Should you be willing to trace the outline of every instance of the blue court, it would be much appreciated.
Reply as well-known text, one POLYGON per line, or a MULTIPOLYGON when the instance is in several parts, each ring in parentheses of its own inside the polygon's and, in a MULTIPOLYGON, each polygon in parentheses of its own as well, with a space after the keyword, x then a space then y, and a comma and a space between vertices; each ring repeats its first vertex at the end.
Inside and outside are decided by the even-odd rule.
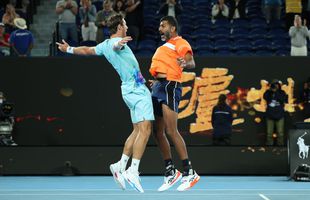
POLYGON ((80 200, 102 200, 106 199, 121 200, 126 200, 130 199, 139 200, 161 200, 165 199, 174 200, 185 199, 196 200, 200 199, 207 200, 224 200, 228 199, 260 200, 310 200, 310 182, 299 182, 289 181, 287 177, 279 176, 276 177, 264 176, 255 177, 251 176, 203 176, 198 184, 189 191, 181 192, 176 191, 177 184, 168 191, 160 193, 156 189, 161 185, 163 177, 157 176, 142 176, 142 184, 146 192, 142 194, 135 191, 127 184, 127 190, 123 191, 118 188, 111 176, 75 176, 71 177, 55 176, 4 176, 0 178, 0 200, 80 200))

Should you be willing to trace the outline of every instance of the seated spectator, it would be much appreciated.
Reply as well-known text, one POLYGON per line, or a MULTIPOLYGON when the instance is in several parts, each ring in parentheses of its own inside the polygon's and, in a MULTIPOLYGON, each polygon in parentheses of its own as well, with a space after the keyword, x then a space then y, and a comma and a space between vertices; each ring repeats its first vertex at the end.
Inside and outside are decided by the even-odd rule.
POLYGON ((224 0, 218 0, 218 3, 214 4, 212 8, 212 18, 213 20, 222 19, 227 19, 229 15, 229 9, 227 5, 226 5, 224 0))
POLYGON ((302 25, 302 20, 300 16, 298 15, 296 15, 294 21, 294 26, 290 27, 289 31, 289 35, 291 38, 291 56, 307 56, 307 38, 309 38, 309 34, 308 29, 306 25, 306 21, 304 19, 304 25, 302 25))
POLYGON ((78 43, 78 38, 76 20, 76 16, 78 12, 78 7, 77 3, 73 0, 58 0, 56 6, 56 13, 59 17, 59 32, 61 40, 63 39, 67 41, 71 41, 75 43, 78 43))
POLYGON ((172 16, 178 19, 178 17, 181 13, 182 11, 182 7, 180 1, 172 0, 167 0, 166 2, 162 4, 157 12, 159 14, 163 16, 172 16))
POLYGON ((9 41, 10 34, 9 36, 9 34, 5 32, 5 25, 2 23, 0 23, 0 54, 7 56, 9 55, 10 46, 9 41))
POLYGON ((140 36, 140 25, 142 24, 141 20, 143 17, 141 10, 142 7, 140 6, 141 2, 140 0, 137 1, 133 0, 128 0, 127 3, 126 10, 125 8, 126 14, 126 15, 125 19, 127 23, 128 29, 128 35, 129 35, 133 38, 133 42, 137 43, 138 40, 140 36))
POLYGON ((82 0, 81 2, 81 6, 79 10, 79 13, 81 21, 82 26, 81 28, 83 41, 87 41, 92 40, 90 41, 95 41, 96 39, 97 28, 95 24, 96 15, 97 13, 96 8, 93 4, 92 6, 91 0, 82 0))
POLYGON ((11 49, 11 55, 16 56, 26 57, 31 55, 31 51, 33 47, 33 41, 34 41, 32 33, 30 31, 26 30, 27 28, 26 21, 22 18, 17 18, 14 20, 14 24, 18 29, 13 32, 12 33, 9 40, 10 41, 11 49))
POLYGON ((229 19, 244 19, 246 17, 245 12, 245 0, 231 0, 230 2, 229 19))
POLYGON ((281 14, 282 0, 263 0, 264 8, 264 12, 266 20, 266 21, 268 24, 273 20, 280 20, 281 18, 281 14))
POLYGON ((124 16, 126 15, 125 8, 125 4, 123 0, 117 0, 114 2, 113 9, 116 13, 122 14, 124 16))
POLYGON ((6 31, 9 33, 13 32, 15 30, 14 23, 14 19, 19 17, 19 16, 15 11, 15 7, 11 4, 7 4, 6 6, 6 10, 2 18, 2 23, 5 24, 6 28, 6 31))
POLYGON ((110 0, 105 0, 103 3, 103 9, 97 13, 95 23, 98 28, 96 38, 96 40, 98 44, 102 42, 106 39, 110 37, 110 35, 109 30, 107 26, 107 22, 108 18, 114 14, 115 14, 114 10, 112 8, 112 1, 110 0))
POLYGON ((232 124, 233 119, 232 116, 232 110, 228 104, 227 105, 226 99, 227 99, 225 94, 221 94, 218 101, 217 105, 213 108, 211 122, 212 122, 213 130, 213 145, 229 145, 231 144, 232 124))

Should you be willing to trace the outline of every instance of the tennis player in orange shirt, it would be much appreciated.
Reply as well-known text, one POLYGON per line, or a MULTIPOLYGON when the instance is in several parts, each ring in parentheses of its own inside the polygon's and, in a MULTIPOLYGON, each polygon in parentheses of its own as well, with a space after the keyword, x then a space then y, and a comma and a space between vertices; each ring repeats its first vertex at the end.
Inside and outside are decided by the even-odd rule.
POLYGON ((152 92, 152 96, 155 118, 154 126, 155 130, 155 137, 165 162, 165 175, 163 185, 159 187, 158 191, 166 191, 181 179, 181 183, 176 190, 180 191, 184 191, 191 188, 199 181, 200 177, 193 169, 188 157, 186 145, 177 128, 178 112, 178 108, 182 93, 181 79, 183 68, 190 69, 195 67, 192 48, 188 42, 180 36, 178 36, 178 24, 176 18, 169 16, 165 16, 160 21, 159 32, 163 41, 167 41, 162 46, 158 47, 152 59, 152 63, 149 71, 156 80, 151 80, 152 92), (183 174, 176 169, 173 164, 170 145, 166 135, 167 134, 174 145, 183 165, 183 174))

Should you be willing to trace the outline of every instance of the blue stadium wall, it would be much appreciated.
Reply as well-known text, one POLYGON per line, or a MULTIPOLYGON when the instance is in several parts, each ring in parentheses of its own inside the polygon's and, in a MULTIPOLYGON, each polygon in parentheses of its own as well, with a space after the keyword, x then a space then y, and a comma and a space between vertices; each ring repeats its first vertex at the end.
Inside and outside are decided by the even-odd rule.
MULTIPOLYGON (((64 57, 60 58, 1 58, 0 63, 1 76, 0 81, 0 90, 6 94, 8 101, 14 103, 16 122, 13 135, 18 147, 0 147, 0 174, 61 174, 66 161, 69 161, 79 174, 108 174, 108 164, 117 160, 121 152, 121 147, 131 130, 130 116, 120 94, 120 81, 117 74, 104 58, 92 57, 64 57)), ((212 131, 208 130, 196 133, 189 133, 189 125, 194 122, 197 116, 193 114, 179 121, 179 128, 188 146, 189 153, 195 167, 201 174, 232 174, 283 175, 288 174, 288 160, 286 147, 264 147, 265 135, 264 114, 247 107, 243 110, 236 110, 237 117, 244 118, 245 122, 235 126, 232 138, 232 147, 212 147, 212 131), (255 119, 259 117, 262 121, 258 123, 255 119)), ((303 83, 309 76, 309 58, 278 57, 209 57, 205 58, 196 58, 196 69, 192 70, 199 78, 203 68, 227 68, 227 75, 234 75, 233 79, 227 88, 232 94, 237 94, 240 88, 245 90, 252 88, 260 89, 262 80, 270 81, 275 78, 280 79, 286 85, 288 77, 294 79, 294 96, 298 99, 303 83)), ((159 174, 163 171, 161 158, 152 136, 141 168, 143 174, 159 174)), ((286 132, 293 127, 294 122, 303 120, 302 112, 297 107, 295 111, 286 115, 286 132)), ((150 64, 150 58, 139 58, 140 68, 147 79, 150 78, 148 71, 150 64)))

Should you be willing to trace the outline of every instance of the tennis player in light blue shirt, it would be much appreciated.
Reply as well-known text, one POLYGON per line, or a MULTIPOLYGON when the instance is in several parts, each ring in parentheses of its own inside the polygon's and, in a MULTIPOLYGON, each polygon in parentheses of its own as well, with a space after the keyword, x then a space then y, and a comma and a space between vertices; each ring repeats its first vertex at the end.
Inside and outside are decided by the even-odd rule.
POLYGON ((150 92, 145 85, 145 80, 141 74, 138 62, 130 48, 126 44, 133 39, 129 36, 125 36, 128 28, 124 19, 123 16, 118 14, 111 17, 108 21, 108 25, 111 35, 110 39, 108 39, 94 47, 70 47, 63 39, 62 43, 57 43, 59 49, 64 52, 81 55, 104 55, 118 73, 121 79, 122 83, 121 89, 123 98, 130 111, 133 127, 133 131, 127 139, 124 146, 123 153, 119 161, 110 165, 110 169, 116 182, 117 182, 122 189, 126 188, 125 180, 135 189, 140 192, 144 192, 140 182, 139 174, 138 170, 141 159, 151 132, 151 121, 154 120, 152 101, 150 92), (129 157, 132 156, 132 162, 130 167, 126 170, 125 170, 129 157))

